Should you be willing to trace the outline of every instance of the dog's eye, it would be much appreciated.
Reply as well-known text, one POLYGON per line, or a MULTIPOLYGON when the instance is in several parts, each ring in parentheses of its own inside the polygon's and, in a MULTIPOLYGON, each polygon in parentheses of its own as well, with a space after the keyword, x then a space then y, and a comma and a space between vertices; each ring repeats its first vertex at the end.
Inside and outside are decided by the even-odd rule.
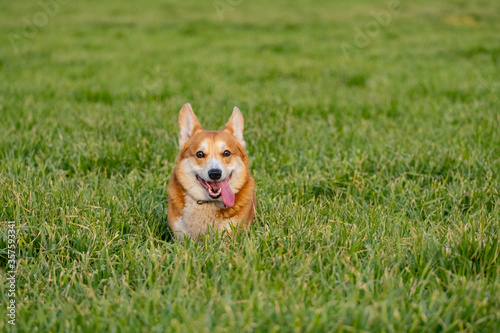
POLYGON ((198 151, 196 154, 196 157, 199 158, 204 158, 205 156, 205 155, 202 151, 198 151))
POLYGON ((231 152, 227 150, 225 150, 223 154, 224 157, 229 157, 231 154, 231 152))

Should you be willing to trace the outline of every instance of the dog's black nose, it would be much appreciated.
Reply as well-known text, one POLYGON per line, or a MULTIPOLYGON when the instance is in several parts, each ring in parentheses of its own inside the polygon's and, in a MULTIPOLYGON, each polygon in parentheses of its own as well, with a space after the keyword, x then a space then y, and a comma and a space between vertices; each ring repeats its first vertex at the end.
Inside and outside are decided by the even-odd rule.
POLYGON ((209 174, 210 179, 217 180, 221 178, 222 172, 221 170, 217 169, 212 169, 208 171, 208 176, 209 174))

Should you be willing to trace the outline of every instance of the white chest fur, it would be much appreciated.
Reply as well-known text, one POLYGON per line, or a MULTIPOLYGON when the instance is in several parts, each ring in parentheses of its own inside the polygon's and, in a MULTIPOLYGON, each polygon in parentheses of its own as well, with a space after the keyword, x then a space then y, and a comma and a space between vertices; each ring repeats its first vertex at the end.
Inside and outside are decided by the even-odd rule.
POLYGON ((225 205, 221 202, 199 204, 191 197, 187 195, 185 200, 186 204, 183 211, 183 215, 174 223, 174 233, 178 240, 183 240, 185 235, 191 238, 196 238, 200 235, 206 234, 211 228, 215 231, 221 232, 224 230, 230 231, 232 222, 236 225, 236 221, 233 222, 228 219, 223 219, 217 218, 217 211, 225 207, 225 205))

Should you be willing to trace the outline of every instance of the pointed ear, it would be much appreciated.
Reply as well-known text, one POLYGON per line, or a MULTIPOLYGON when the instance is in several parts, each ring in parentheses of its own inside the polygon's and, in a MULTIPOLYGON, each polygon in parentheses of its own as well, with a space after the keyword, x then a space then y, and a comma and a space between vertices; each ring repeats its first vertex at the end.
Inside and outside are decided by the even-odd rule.
POLYGON ((197 130, 202 129, 192 109, 191 105, 188 103, 181 108, 179 115, 179 127, 180 131, 179 136, 179 149, 181 150, 189 139, 197 130))
POLYGON ((244 123, 244 119, 242 114, 240 110, 236 107, 234 107, 233 112, 230 118, 225 127, 225 129, 229 130, 240 144, 244 149, 245 147, 245 142, 243 138, 244 123))

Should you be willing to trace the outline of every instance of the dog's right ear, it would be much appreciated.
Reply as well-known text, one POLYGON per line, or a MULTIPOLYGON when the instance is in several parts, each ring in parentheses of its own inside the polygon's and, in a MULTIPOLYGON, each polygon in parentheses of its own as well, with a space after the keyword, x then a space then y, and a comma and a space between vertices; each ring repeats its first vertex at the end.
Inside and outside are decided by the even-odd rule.
POLYGON ((179 136, 179 149, 181 150, 189 139, 197 130, 202 129, 192 109, 191 105, 188 103, 181 108, 179 115, 179 127, 180 131, 179 136))

